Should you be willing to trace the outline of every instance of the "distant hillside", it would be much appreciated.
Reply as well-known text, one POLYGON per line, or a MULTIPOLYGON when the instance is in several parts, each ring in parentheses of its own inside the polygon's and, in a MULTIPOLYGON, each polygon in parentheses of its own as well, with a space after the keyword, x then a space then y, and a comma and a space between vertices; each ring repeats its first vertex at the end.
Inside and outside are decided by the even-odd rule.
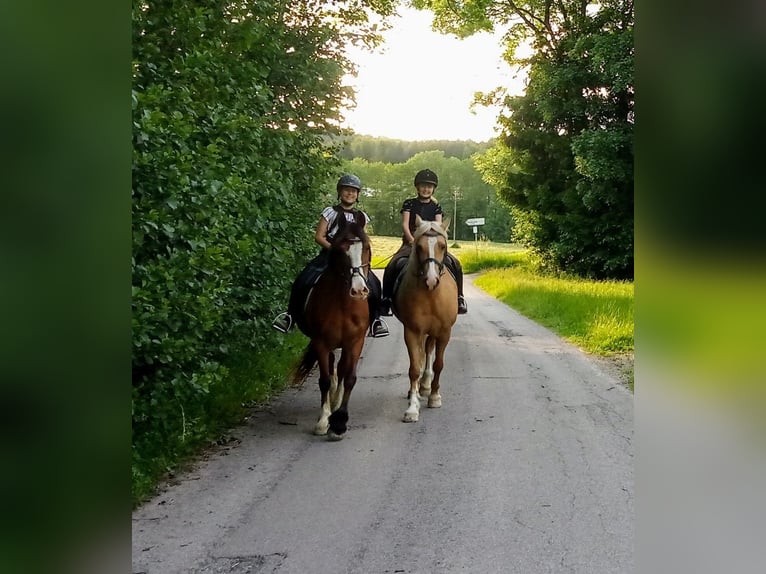
POLYGON ((340 155, 344 159, 350 160, 356 158, 364 159, 370 162, 403 163, 418 153, 428 151, 443 151, 446 157, 454 157, 461 160, 467 159, 475 153, 485 151, 492 145, 491 141, 486 142, 437 140, 415 141, 406 141, 381 137, 361 135, 347 137, 340 155))

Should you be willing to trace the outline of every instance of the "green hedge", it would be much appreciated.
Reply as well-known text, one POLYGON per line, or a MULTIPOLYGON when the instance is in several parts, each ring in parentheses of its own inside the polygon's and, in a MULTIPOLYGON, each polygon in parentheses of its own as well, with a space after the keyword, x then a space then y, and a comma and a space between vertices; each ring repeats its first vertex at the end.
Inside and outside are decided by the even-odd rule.
MULTIPOLYGON (((338 169, 337 150, 326 145, 338 131, 339 108, 349 95, 340 83, 349 66, 342 52, 341 22, 321 17, 321 13, 292 2, 259 2, 235 7, 224 2, 166 2, 133 4, 133 287, 133 484, 143 483, 209 435, 221 422, 221 396, 231 396, 230 386, 240 379, 254 376, 273 377, 277 367, 254 359, 287 345, 270 328, 271 317, 286 306, 289 285, 298 270, 315 251, 312 237, 321 198, 338 169)), ((247 390, 231 400, 247 401, 247 390)))

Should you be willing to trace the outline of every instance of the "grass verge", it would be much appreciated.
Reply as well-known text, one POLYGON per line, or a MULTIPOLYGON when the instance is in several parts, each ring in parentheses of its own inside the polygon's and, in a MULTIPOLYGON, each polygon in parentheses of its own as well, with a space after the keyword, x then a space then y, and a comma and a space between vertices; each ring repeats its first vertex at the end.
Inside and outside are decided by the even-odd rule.
POLYGON ((600 281, 540 276, 527 268, 522 258, 522 266, 487 270, 474 280, 474 284, 527 317, 550 329, 587 352, 605 359, 612 359, 611 363, 632 391, 634 383, 633 364, 634 342, 634 286, 632 282, 600 281))
POLYGON ((185 422, 182 434, 157 431, 136 441, 133 446, 132 477, 132 496, 134 508, 155 494, 158 486, 195 460, 201 451, 208 447, 221 443, 228 429, 242 423, 252 407, 263 403, 283 389, 287 383, 286 375, 305 348, 307 339, 297 329, 290 334, 275 336, 270 352, 249 352, 235 357, 227 366, 227 375, 221 383, 211 387, 207 395, 207 401, 203 408, 203 414, 185 422))

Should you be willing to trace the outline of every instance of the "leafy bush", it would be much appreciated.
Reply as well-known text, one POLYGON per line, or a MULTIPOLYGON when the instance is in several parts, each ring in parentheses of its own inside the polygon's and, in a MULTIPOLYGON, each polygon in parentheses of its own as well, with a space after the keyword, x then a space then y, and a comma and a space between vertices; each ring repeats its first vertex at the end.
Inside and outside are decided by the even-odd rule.
POLYGON ((338 170, 337 149, 326 144, 339 134, 340 110, 352 96, 341 82, 352 66, 344 56, 346 35, 354 32, 363 43, 374 41, 362 10, 352 1, 342 21, 328 16, 330 8, 315 10, 302 3, 271 1, 235 5, 205 0, 194 2, 133 3, 133 259, 133 421, 134 485, 144 485, 158 469, 169 465, 215 430, 230 410, 221 400, 228 395, 236 406, 259 392, 246 383, 241 397, 230 392, 244 371, 235 364, 251 364, 249 375, 273 377, 275 369, 268 365, 269 355, 286 343, 269 329, 271 317, 286 304, 290 282, 315 249, 312 238, 323 187, 338 170))

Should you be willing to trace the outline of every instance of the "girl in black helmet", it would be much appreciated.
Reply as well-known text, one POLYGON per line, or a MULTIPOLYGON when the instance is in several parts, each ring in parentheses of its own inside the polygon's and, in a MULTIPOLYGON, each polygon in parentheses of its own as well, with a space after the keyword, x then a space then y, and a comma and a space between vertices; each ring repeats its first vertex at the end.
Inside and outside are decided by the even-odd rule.
MULTIPOLYGON (((402 218, 403 241, 398 251, 393 255, 384 272, 383 287, 383 298, 381 304, 381 315, 391 315, 391 302, 393 295, 394 284, 399 271, 404 265, 406 259, 410 254, 414 238, 416 214, 424 220, 441 222, 443 218, 443 212, 441 207, 432 197, 438 184, 438 176, 428 168, 417 172, 414 180, 414 184, 417 190, 417 197, 405 200, 400 211, 402 218)), ((467 314, 467 306, 463 293, 463 274, 460 262, 448 252, 445 259, 445 263, 455 278, 458 290, 458 314, 467 314)))
MULTIPOLYGON (((354 222, 356 214, 361 214, 365 223, 369 222, 369 217, 365 212, 355 208, 361 187, 361 180, 355 175, 345 174, 336 183, 339 205, 327 207, 323 210, 315 231, 315 240, 322 248, 319 254, 307 264, 293 283, 287 312, 280 313, 274 320, 271 326, 284 334, 291 329, 304 303, 309 290, 315 284, 322 272, 326 269, 331 242, 337 232, 337 217, 342 214, 349 222, 354 222)), ((387 325, 380 317, 381 283, 374 273, 370 272, 367 278, 371 319, 370 336, 377 338, 388 336, 389 332, 387 325)))

